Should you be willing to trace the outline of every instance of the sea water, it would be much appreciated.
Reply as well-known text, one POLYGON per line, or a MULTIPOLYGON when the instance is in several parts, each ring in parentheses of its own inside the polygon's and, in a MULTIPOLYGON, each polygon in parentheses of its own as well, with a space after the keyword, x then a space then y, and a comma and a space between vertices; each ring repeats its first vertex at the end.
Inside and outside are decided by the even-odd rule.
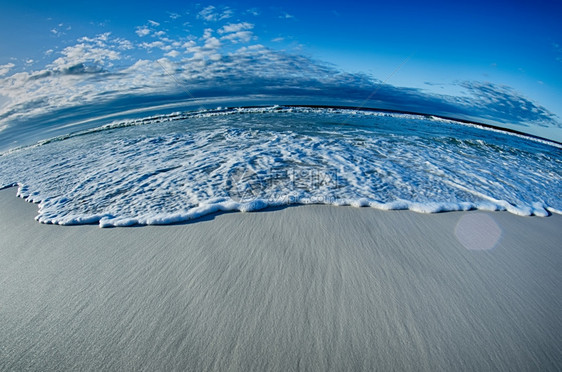
POLYGON ((0 156, 0 187, 19 186, 18 196, 39 204, 38 222, 57 224, 98 223, 101 227, 176 223, 219 211, 253 211, 272 206, 299 204, 326 204, 387 209, 406 209, 426 213, 471 209, 503 210, 520 215, 546 216, 550 213, 562 213, 562 148, 556 144, 436 117, 353 109, 272 106, 256 108, 230 108, 171 114, 110 123, 88 130, 46 140, 35 145, 6 152, 0 156))

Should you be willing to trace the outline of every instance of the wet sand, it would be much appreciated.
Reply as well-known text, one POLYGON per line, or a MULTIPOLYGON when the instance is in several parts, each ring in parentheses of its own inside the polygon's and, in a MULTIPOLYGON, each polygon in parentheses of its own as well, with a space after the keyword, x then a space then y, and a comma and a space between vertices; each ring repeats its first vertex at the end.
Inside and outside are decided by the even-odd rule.
POLYGON ((428 215, 404 211, 380 211, 366 208, 303 206, 249 213, 229 213, 210 216, 189 224, 105 229, 94 226, 54 226, 35 223, 36 206, 15 197, 15 189, 0 190, 0 370, 238 370, 242 371, 343 370, 505 370, 560 370, 562 366, 562 215, 544 218, 515 216, 505 212, 456 212, 428 215))

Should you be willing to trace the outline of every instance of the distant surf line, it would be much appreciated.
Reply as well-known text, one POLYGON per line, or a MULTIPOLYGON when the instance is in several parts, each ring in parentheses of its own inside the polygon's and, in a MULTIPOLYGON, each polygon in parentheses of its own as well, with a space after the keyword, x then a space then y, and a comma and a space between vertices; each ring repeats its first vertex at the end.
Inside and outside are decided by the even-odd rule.
MULTIPOLYGON (((361 107, 341 105, 320 105, 308 104, 304 105, 294 104, 251 105, 218 107, 213 109, 201 109, 150 116, 132 119, 123 119, 104 124, 94 128, 72 132, 38 141, 34 144, 14 148, 1 153, 0 156, 13 152, 46 144, 108 130, 112 130, 126 127, 172 121, 183 120, 202 115, 254 114, 280 112, 287 109, 305 109, 336 110, 367 112, 375 112, 400 115, 418 116, 427 120, 446 120, 461 125, 466 125, 484 130, 494 131, 519 137, 562 149, 562 142, 516 130, 482 122, 443 115, 425 112, 375 107, 361 107)), ((186 104, 182 102, 173 106, 177 107, 186 104)), ((146 108, 143 110, 149 110, 152 108, 146 108)))

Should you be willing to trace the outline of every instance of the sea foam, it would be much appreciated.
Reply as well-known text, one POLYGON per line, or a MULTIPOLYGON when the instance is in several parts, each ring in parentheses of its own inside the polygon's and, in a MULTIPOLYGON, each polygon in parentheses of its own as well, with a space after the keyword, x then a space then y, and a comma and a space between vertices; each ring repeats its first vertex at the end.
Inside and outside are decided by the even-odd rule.
POLYGON ((232 108, 173 114, 109 123, 96 128, 43 141, 34 146, 4 153, 0 158, 0 186, 19 185, 18 196, 39 204, 38 222, 64 225, 98 223, 101 227, 178 223, 220 211, 253 211, 272 206, 296 204, 326 204, 376 208, 385 210, 406 209, 423 213, 476 209, 485 210, 505 210, 513 214, 544 216, 562 211, 562 158, 560 146, 427 116, 347 109, 272 106, 253 108, 232 108))

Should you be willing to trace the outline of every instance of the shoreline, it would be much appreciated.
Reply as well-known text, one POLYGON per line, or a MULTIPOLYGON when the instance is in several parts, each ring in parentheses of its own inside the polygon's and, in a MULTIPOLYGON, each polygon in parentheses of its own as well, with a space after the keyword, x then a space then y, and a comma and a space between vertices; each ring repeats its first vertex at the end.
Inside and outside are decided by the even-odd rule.
POLYGON ((182 224, 101 229, 96 225, 59 226, 36 223, 37 206, 16 197, 14 188, 0 190, 0 370, 28 369, 223 370, 371 370, 375 368, 383 370, 558 370, 562 364, 562 281, 561 266, 562 216, 554 214, 546 218, 516 216, 506 212, 467 211, 432 214, 336 206, 309 205, 245 213, 218 213, 182 224))
MULTIPOLYGON (((134 218, 122 218, 109 222, 104 220, 107 215, 97 215, 77 218, 69 221, 59 220, 52 221, 43 219, 39 213, 35 215, 40 224, 66 226, 95 225, 101 228, 113 228, 151 226, 160 226, 196 223, 207 216, 211 216, 229 213, 251 213, 280 210, 288 208, 311 206, 346 208, 372 209, 384 212, 403 211, 421 214, 436 214, 458 212, 488 213, 505 212, 516 216, 545 218, 555 215, 562 216, 562 212, 548 206, 543 209, 523 209, 505 202, 496 204, 478 204, 467 202, 445 204, 431 203, 427 204, 404 201, 397 201, 386 203, 371 204, 360 200, 356 203, 350 201, 340 204, 326 203, 267 203, 269 202, 258 198, 249 202, 224 202, 199 206, 187 212, 172 214, 161 214, 150 217, 134 218)), ((27 200, 27 196, 19 195, 19 184, 0 187, 0 192, 15 189, 19 198, 28 203, 36 205, 38 209, 42 201, 27 200)))

